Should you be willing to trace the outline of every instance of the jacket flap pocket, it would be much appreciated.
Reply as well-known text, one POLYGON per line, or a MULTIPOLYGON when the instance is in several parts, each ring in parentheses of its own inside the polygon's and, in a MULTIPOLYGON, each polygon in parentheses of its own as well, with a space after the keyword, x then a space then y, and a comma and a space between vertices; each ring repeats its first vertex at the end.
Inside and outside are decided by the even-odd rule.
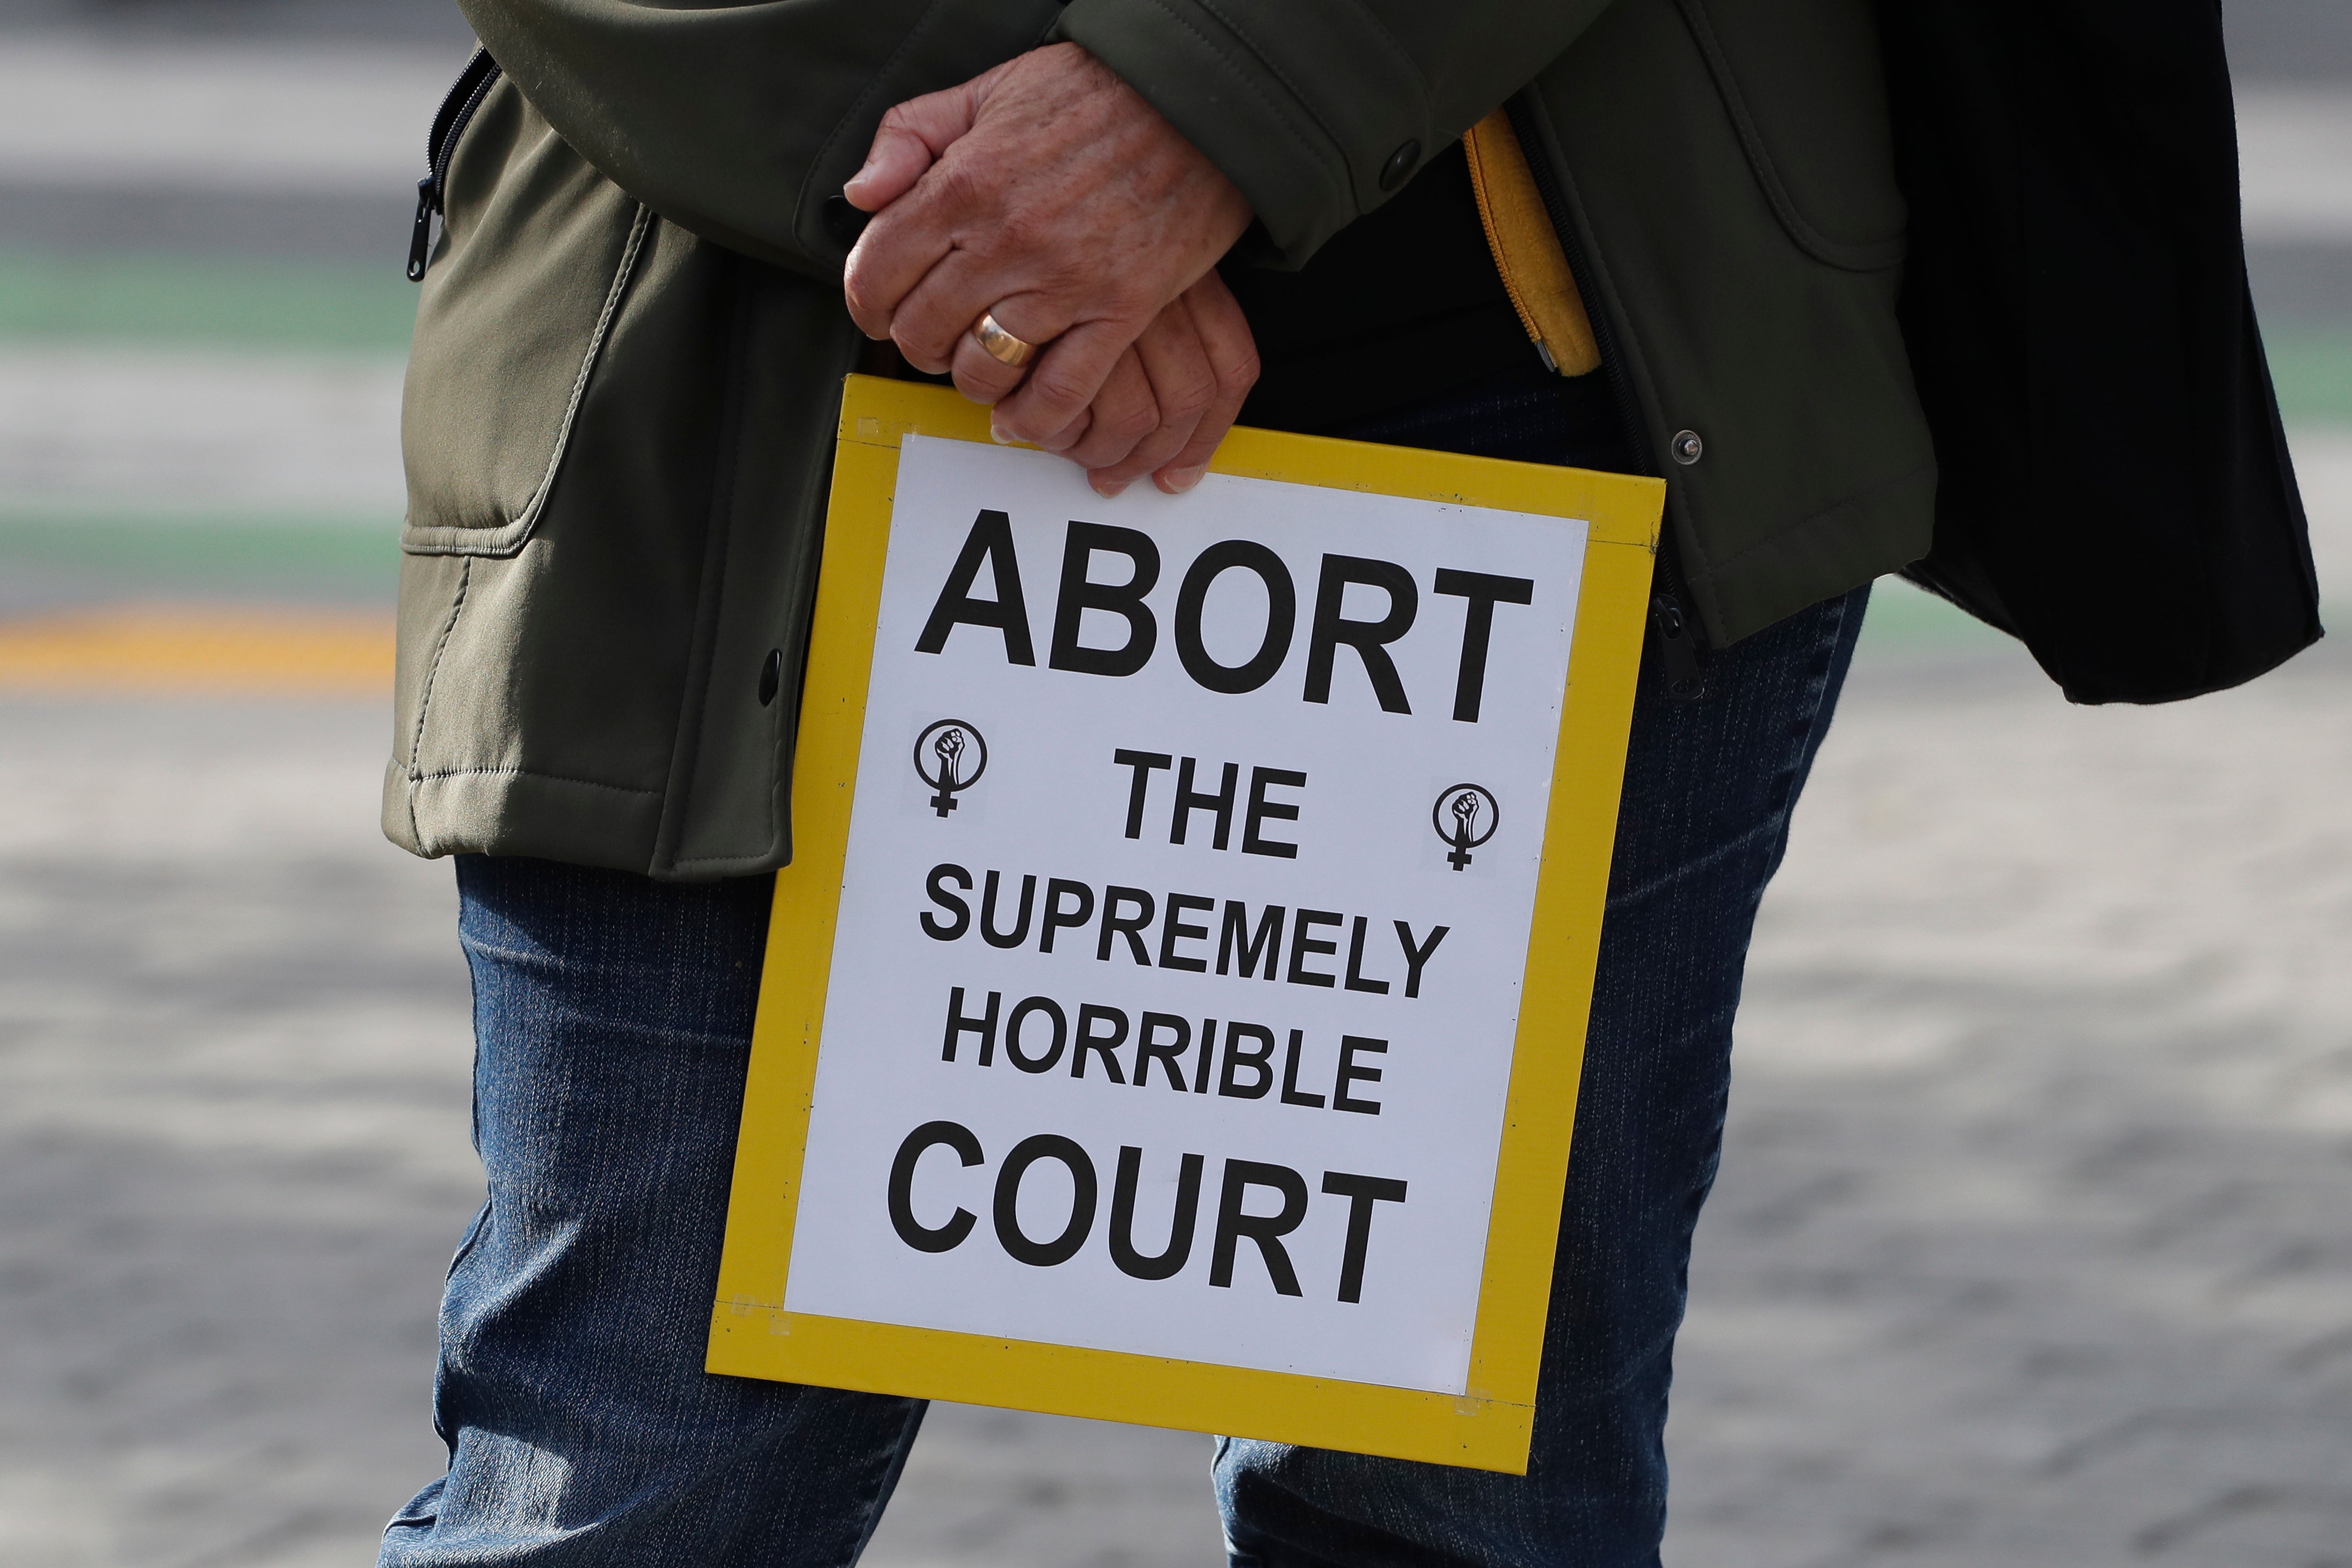
POLYGON ((1818 260, 1848 270, 1875 270, 1899 264, 1905 250, 1906 207, 1895 178, 1875 24, 1867 0, 1806 0, 1793 5, 1743 0, 1680 0, 1681 9, 1706 58, 1765 195, 1793 241, 1818 260))
POLYGON ((500 83, 482 104, 450 164, 446 233, 425 277, 404 398, 403 445, 410 498, 401 547, 411 554, 513 555, 529 540, 555 483, 577 415, 646 244, 651 212, 605 180, 557 137, 509 84, 500 83))

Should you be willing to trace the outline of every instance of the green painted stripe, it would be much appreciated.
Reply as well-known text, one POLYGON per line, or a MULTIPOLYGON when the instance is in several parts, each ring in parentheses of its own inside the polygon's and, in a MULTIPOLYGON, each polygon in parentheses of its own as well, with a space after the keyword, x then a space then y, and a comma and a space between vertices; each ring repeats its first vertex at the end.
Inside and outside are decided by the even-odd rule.
POLYGON ((2025 657, 2014 639, 1974 618, 1950 603, 1893 575, 1875 582, 1856 657, 1862 658, 1920 654, 1970 655, 2014 651, 2025 657))
MULTIPOLYGON (((404 352, 411 333, 417 292, 393 263, 223 261, 142 256, 69 257, 0 249, 0 341, 206 342, 265 349, 322 348, 404 352)), ((2266 342, 2283 409, 2289 420, 2352 426, 2352 318, 2337 323, 2279 325, 2266 342)))
POLYGON ((14 597, 256 597, 272 599, 389 602, 396 586, 400 561, 397 518, 322 518, 315 514, 257 515, 250 510, 177 516, 0 512, 0 577, 14 597))
POLYGON ((405 352, 411 334, 417 292, 394 264, 246 261, 140 256, 71 257, 0 250, 0 339, 121 342, 210 342, 264 348, 320 348, 405 352))
POLYGON ((2283 414, 2289 422, 2352 426, 2352 322, 2332 328, 2273 330, 2266 335, 2265 345, 2283 414))

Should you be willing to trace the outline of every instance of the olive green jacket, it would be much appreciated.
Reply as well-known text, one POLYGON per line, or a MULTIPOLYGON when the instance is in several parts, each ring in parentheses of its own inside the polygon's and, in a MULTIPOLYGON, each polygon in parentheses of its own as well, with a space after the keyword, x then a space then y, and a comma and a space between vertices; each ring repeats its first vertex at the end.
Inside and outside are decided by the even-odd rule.
POLYGON ((407 475, 395 741, 383 798, 387 835, 415 853, 513 852, 686 879, 751 873, 786 863, 797 687, 842 379, 863 348, 838 295, 854 216, 836 197, 891 104, 961 80, 1050 37, 1085 45, 1146 96, 1249 195, 1264 260, 1293 266, 1394 190, 1420 162, 1507 100, 1570 257, 1625 415, 1669 480, 1668 522, 1693 609, 1718 645, 1918 558, 1928 549, 1936 471, 1895 313, 1905 235, 1868 0, 829 0, 670 5, 658 0, 460 0, 504 76, 482 95, 446 165, 446 225, 425 276, 403 417, 407 475))

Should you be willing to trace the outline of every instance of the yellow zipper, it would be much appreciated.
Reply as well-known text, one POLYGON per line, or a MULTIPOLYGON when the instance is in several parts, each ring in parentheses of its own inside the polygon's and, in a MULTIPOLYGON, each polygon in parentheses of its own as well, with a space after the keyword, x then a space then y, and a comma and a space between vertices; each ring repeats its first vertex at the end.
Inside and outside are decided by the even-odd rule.
POLYGON ((1546 366, 1565 376, 1582 375, 1599 368, 1601 361, 1591 327, 1559 238, 1545 210, 1525 153, 1504 110, 1498 108, 1465 133, 1464 145, 1474 190, 1489 247, 1507 292, 1546 366))

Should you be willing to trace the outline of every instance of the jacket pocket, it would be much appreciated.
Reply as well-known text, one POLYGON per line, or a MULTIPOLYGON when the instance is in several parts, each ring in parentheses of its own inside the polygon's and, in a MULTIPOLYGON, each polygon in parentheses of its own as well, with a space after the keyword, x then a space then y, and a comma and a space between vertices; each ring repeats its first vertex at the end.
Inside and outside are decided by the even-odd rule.
POLYGON ((647 241, 652 214, 598 174, 552 132, 509 81, 490 86, 448 159, 444 184, 445 232, 425 279, 404 398, 402 442, 410 498, 401 546, 408 553, 511 557, 530 539, 558 479, 577 417, 647 241))
POLYGON ((1758 181, 1783 227, 1799 247, 1818 260, 1846 270, 1869 271, 1895 266, 1904 258, 1906 210, 1893 166, 1891 132, 1874 17, 1868 0, 1805 0, 1794 5, 1749 0, 1679 0, 1681 11, 1709 68, 1758 181))

